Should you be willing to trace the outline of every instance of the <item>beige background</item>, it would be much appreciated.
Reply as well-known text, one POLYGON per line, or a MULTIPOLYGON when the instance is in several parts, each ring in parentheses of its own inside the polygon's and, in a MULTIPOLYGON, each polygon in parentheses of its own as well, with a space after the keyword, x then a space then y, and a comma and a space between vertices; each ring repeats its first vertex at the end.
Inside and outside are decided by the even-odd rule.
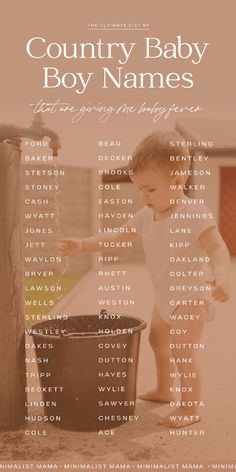
MULTIPOLYGON (((5 2, 1 26, 1 122, 28 126, 31 122, 33 114, 29 104, 42 98, 46 101, 59 98, 79 106, 89 104, 115 104, 130 103, 137 105, 146 102, 153 105, 157 100, 161 105, 170 105, 174 103, 183 105, 198 104, 205 108, 197 117, 235 117, 235 88, 234 63, 235 51, 233 39, 235 1, 217 2, 213 0, 193 2, 186 0, 166 2, 162 1, 131 2, 90 1, 49 1, 33 2, 26 0, 22 2, 5 2), (103 61, 59 60, 34 60, 28 57, 25 51, 26 42, 33 36, 42 36, 49 42, 96 42, 100 37, 104 42, 127 41, 137 42, 135 53, 124 67, 129 71, 193 72, 196 82, 192 89, 120 89, 112 88, 103 90, 100 86, 100 68, 105 65, 110 66, 103 61), (207 42, 211 43, 199 65, 189 65, 188 61, 143 60, 143 52, 144 36, 159 36, 163 42, 173 42, 179 33, 184 40, 191 42, 207 42), (42 67, 51 65, 65 71, 82 71, 87 69, 96 72, 96 77, 85 94, 79 96, 71 89, 42 89, 42 67), (150 23, 150 32, 136 31, 121 31, 88 32, 88 22, 117 23, 150 23)), ((68 115, 59 114, 53 115, 45 114, 43 118, 46 124, 59 132, 63 146, 60 156, 64 161, 74 165, 96 166, 94 155, 97 138, 122 138, 124 150, 131 152, 139 139, 156 127, 149 116, 138 118, 134 115, 113 118, 104 125, 98 125, 96 116, 89 117, 72 126, 68 115)), ((172 119, 159 121, 158 127, 170 127, 173 123, 172 119)), ((188 118, 188 114, 177 117, 188 118)))
MULTIPOLYGON (((28 104, 42 99, 69 101, 76 106, 101 103, 105 105, 128 103, 138 106, 145 101, 150 105, 158 101, 162 106, 174 103, 181 105, 201 105, 204 109, 197 118, 235 118, 235 52, 233 40, 235 25, 235 0, 218 2, 214 0, 193 2, 183 0, 133 2, 91 1, 64 1, 60 3, 56 0, 36 2, 28 1, 5 3, 1 26, 1 122, 27 126, 32 122, 33 113, 28 104), (183 72, 188 70, 194 73, 195 85, 192 89, 138 90, 115 89, 103 90, 96 81, 86 94, 78 97, 73 90, 60 89, 44 91, 41 87, 41 70, 43 66, 51 65, 67 71, 81 71, 88 67, 99 70, 103 63, 98 61, 88 65, 80 61, 57 61, 52 63, 32 60, 25 54, 25 44, 32 36, 41 36, 50 42, 95 41, 101 37, 104 42, 133 41, 142 44, 144 36, 158 36, 165 42, 174 41, 177 34, 182 34, 182 40, 211 43, 201 63, 195 66, 189 66, 184 62, 143 61, 140 48, 126 66, 127 71, 159 71, 166 73, 173 71, 183 72), (87 22, 105 23, 138 22, 150 23, 150 32, 88 32, 87 22)), ((100 452, 100 443, 94 450, 97 438, 89 436, 84 447, 84 437, 62 431, 56 436, 52 427, 50 438, 52 442, 46 451, 44 438, 21 442, 21 434, 5 435, 2 448, 4 460, 30 460, 30 453, 33 460, 68 460, 69 452, 72 460, 77 460, 82 447, 82 459, 90 461, 94 459, 105 460, 109 453, 114 461, 126 460, 155 461, 182 461, 182 451, 186 449, 188 460, 202 460, 202 450, 209 461, 216 457, 223 461, 233 458, 235 423, 231 409, 235 395, 235 370, 233 364, 234 350, 233 329, 229 336, 227 323, 217 323, 210 334, 210 326, 206 334, 212 353, 204 371, 206 381, 218 368, 225 372, 222 384, 217 371, 213 382, 206 383, 206 393, 212 400, 205 423, 211 435, 210 440, 195 442, 194 437, 176 441, 167 438, 167 432, 159 429, 157 439, 156 421, 148 417, 149 403, 145 407, 137 444, 127 441, 133 434, 129 424, 125 434, 120 430, 120 441, 104 442, 100 452), (226 347, 223 358, 218 347, 219 338, 226 347), (128 448, 126 455, 120 455, 120 449, 128 448), (14 458, 14 452, 18 439, 20 445, 14 458), (223 404, 219 414, 214 410, 223 404)), ((113 118, 103 125, 98 124, 95 114, 74 125, 71 124, 69 116, 57 114, 53 116, 47 114, 43 116, 44 123, 59 132, 62 143, 59 159, 66 165, 93 167, 99 167, 97 157, 97 139, 122 139, 122 152, 130 153, 142 137, 156 128, 149 116, 139 118, 132 116, 113 118)), ((148 388, 153 380, 146 368, 151 357, 151 352, 146 339, 141 361, 141 377, 148 388)), ((174 119, 159 121, 158 128, 174 127, 174 119)), ((91 304, 96 297, 91 284, 89 292, 84 293, 86 306, 88 302, 86 293, 92 293, 91 304)), ((234 299, 230 303, 230 323, 234 323, 233 311, 234 299)), ((136 286, 136 295, 141 297, 141 288, 136 286)), ((147 291, 151 287, 147 280, 147 291)), ((78 300, 75 309, 78 314, 78 300)), ((180 118, 190 117, 186 114, 180 118)))

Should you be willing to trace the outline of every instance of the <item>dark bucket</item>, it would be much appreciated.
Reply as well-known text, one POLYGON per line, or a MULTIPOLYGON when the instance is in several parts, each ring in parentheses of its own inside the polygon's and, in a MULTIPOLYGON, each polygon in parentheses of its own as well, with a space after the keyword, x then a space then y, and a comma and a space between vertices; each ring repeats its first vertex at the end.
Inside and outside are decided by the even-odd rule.
POLYGON ((47 360, 38 364, 41 386, 44 390, 43 396, 45 415, 55 418, 51 423, 56 426, 71 430, 88 431, 108 430, 128 421, 132 421, 135 410, 137 370, 141 330, 146 327, 146 323, 138 318, 119 315, 110 315, 104 312, 98 315, 72 316, 65 320, 47 321, 35 324, 30 331, 36 346, 36 357, 42 358, 42 349, 38 345, 46 344, 46 349, 43 350, 44 356, 47 360))

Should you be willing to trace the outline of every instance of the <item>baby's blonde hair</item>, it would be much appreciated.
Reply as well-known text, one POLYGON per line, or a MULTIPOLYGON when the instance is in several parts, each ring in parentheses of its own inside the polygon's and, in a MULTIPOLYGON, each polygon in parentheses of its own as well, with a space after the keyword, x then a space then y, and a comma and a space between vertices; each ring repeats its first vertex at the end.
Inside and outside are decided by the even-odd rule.
POLYGON ((174 169, 178 169, 189 168, 190 164, 190 160, 171 161, 169 156, 189 156, 189 150, 183 137, 178 133, 174 131, 158 131, 149 135, 140 142, 134 152, 128 167, 132 172, 133 174, 148 167, 154 167, 156 164, 159 168, 174 169))

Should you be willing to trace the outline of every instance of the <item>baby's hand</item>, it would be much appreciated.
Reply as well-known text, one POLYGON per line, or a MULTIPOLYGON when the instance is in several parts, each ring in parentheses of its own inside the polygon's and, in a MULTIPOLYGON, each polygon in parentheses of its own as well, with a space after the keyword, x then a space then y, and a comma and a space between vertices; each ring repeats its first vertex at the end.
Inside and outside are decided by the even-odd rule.
POLYGON ((67 239, 61 240, 57 245, 59 254, 64 258, 66 259, 72 256, 81 252, 82 250, 82 240, 75 238, 69 238, 67 239))
POLYGON ((212 294, 213 298, 217 301, 224 302, 228 301, 229 297, 229 287, 228 282, 225 276, 220 275, 216 275, 214 279, 213 280, 209 280, 206 282, 213 286, 213 289, 212 294))

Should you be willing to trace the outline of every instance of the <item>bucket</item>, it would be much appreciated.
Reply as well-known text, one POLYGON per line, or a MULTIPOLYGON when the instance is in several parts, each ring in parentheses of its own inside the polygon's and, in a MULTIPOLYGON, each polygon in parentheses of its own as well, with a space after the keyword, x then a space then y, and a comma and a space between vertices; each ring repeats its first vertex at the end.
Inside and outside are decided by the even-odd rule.
POLYGON ((137 369, 141 331, 147 326, 143 319, 114 314, 107 314, 103 309, 100 315, 71 316, 66 319, 40 322, 34 325, 28 332, 33 338, 37 358, 42 359, 37 363, 39 374, 44 406, 44 414, 51 417, 50 423, 66 429, 82 431, 91 431, 108 430, 128 421, 136 421, 135 412, 137 369), (44 361, 42 357, 42 344, 44 344, 43 355, 44 361))

